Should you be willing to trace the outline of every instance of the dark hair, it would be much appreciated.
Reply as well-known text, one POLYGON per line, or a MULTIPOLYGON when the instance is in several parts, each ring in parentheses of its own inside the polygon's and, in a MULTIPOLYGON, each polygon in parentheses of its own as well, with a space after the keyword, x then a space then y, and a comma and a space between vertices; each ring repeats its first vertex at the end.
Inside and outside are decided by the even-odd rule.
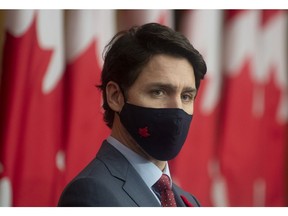
POLYGON ((109 81, 113 81, 117 83, 123 92, 123 94, 131 87, 145 66, 154 55, 159 54, 167 54, 172 56, 186 58, 191 64, 194 70, 195 76, 196 88, 198 89, 200 85, 200 80, 203 79, 206 72, 206 64, 202 56, 181 33, 175 31, 166 26, 155 23, 150 23, 140 26, 135 26, 128 30, 122 31, 116 34, 108 44, 105 49, 104 63, 102 71, 101 80, 102 84, 97 87, 102 91, 103 97, 104 119, 107 125, 111 128, 114 120, 114 111, 108 106, 106 95, 106 86, 109 81))

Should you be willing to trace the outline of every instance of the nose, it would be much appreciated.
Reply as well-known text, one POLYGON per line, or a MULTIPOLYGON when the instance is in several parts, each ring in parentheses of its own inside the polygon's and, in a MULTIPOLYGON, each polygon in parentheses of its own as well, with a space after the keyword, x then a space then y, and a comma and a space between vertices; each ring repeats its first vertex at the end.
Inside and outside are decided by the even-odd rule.
POLYGON ((176 97, 171 97, 168 105, 169 108, 176 108, 183 109, 183 104, 181 98, 181 96, 174 96, 176 97))
POLYGON ((178 108, 183 110, 188 114, 192 115, 194 111, 194 104, 192 103, 188 103, 188 104, 182 101, 182 100, 181 96, 176 96, 178 97, 171 97, 169 101, 169 104, 166 104, 167 108, 178 108))

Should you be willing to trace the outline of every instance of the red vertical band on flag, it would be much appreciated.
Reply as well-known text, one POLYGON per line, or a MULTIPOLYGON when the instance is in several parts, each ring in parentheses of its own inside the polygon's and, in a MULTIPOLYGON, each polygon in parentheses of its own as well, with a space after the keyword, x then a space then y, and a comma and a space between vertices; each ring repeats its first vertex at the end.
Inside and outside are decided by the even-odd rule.
MULTIPOLYGON (((57 179, 61 171, 57 168, 56 156, 61 147, 62 112, 62 84, 59 80, 49 92, 43 92, 43 84, 51 63, 55 60, 61 63, 61 52, 58 59, 54 59, 58 48, 51 41, 51 48, 42 48, 46 41, 40 39, 41 35, 39 27, 45 22, 45 15, 40 11, 36 13, 32 11, 10 11, 7 18, 12 21, 7 32, 3 55, 3 71, 0 100, 1 102, 0 133, 1 153, 0 157, 3 165, 3 171, 0 177, 0 181, 4 180, 10 183, 10 188, 1 190, 0 194, 5 190, 10 193, 11 199, 6 205, 17 206, 44 206, 55 205, 55 198, 58 194, 57 187, 57 179), (25 28, 19 29, 15 27, 24 27, 25 28)), ((58 11, 49 11, 50 15, 55 17, 61 23, 61 13, 58 11)), ((61 33, 58 28, 55 28, 53 33, 57 40, 61 33)), ((55 72, 58 76, 62 71, 62 67, 57 67, 55 72)))

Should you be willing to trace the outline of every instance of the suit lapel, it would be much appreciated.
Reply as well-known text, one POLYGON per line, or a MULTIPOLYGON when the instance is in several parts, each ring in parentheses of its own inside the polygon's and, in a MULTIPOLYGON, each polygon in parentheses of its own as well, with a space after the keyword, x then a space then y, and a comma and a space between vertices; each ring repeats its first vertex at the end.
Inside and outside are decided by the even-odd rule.
POLYGON ((128 169, 126 181, 123 187, 123 188, 126 192, 135 202, 138 206, 145 207, 160 207, 160 204, 142 179, 132 166, 128 169))
POLYGON ((160 204, 137 172, 125 157, 116 149, 106 141, 104 141, 96 157, 105 163, 107 167, 113 176, 119 179, 123 179, 123 189, 127 194, 138 206, 143 207, 160 207, 160 204))

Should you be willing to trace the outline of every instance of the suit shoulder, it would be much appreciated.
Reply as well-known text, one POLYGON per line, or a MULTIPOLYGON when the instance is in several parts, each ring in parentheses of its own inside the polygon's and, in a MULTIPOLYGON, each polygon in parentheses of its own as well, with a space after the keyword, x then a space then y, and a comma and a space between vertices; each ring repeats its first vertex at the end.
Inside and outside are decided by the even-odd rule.
POLYGON ((104 163, 97 158, 94 158, 83 170, 79 172, 79 173, 75 178, 75 179, 85 177, 90 177, 102 175, 104 174, 104 175, 109 173, 109 171, 104 163))
POLYGON ((85 206, 114 206, 116 205, 113 199, 113 195, 114 193, 113 189, 117 188, 121 188, 124 183, 114 178, 108 178, 104 179, 91 176, 80 177, 76 178, 69 183, 66 187, 61 195, 60 200, 59 198, 58 206, 78 206, 76 207, 85 206))

